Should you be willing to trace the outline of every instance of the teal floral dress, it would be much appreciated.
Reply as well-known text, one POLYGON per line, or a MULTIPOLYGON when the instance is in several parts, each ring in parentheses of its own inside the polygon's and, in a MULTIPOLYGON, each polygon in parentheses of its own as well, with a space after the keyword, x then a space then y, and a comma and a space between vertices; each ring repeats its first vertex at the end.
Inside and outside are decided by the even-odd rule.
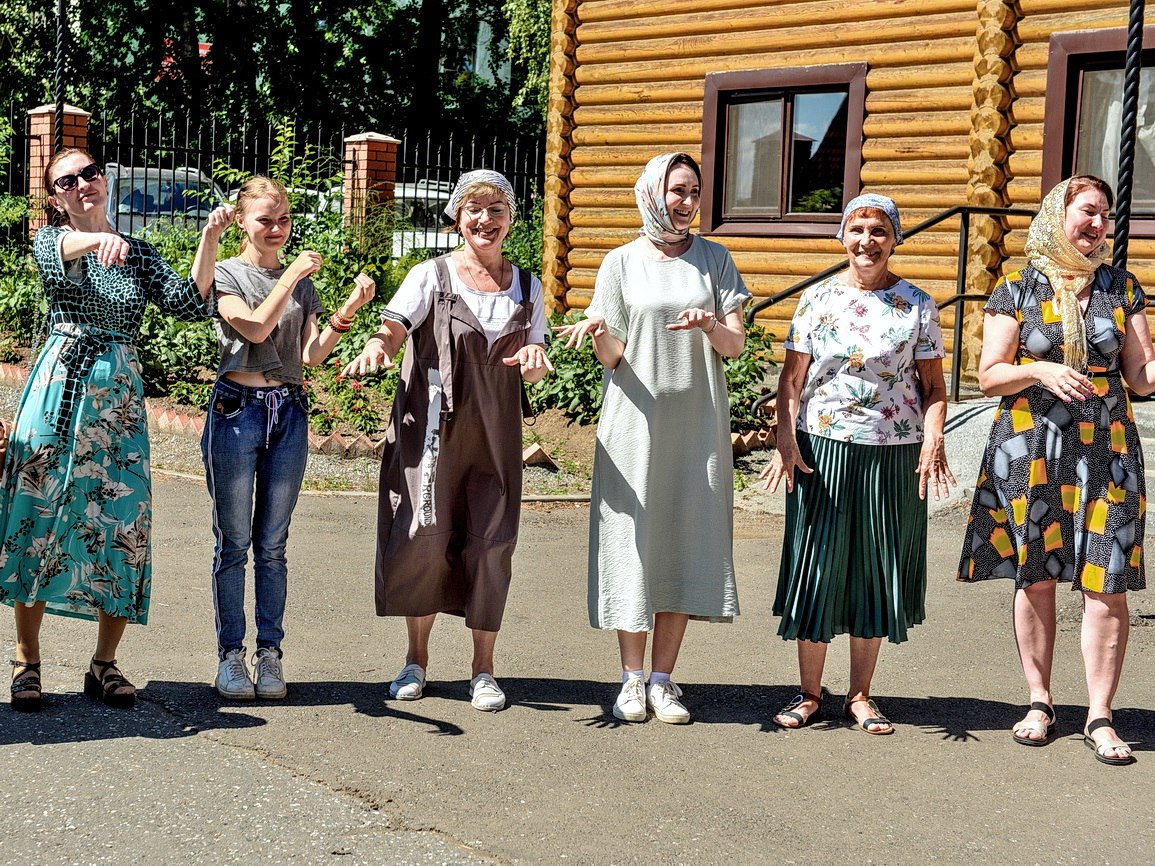
POLYGON ((213 301, 203 302, 194 280, 178 276, 150 244, 130 237, 126 264, 103 268, 91 253, 66 264, 59 253, 65 228, 47 227, 36 233, 34 255, 48 298, 50 332, 22 395, 3 470, 0 509, 3 542, 0 552, 0 600, 7 604, 44 602, 49 613, 95 620, 99 611, 137 623, 147 622, 151 579, 151 488, 144 394, 135 346, 147 301, 186 321, 209 317, 213 301))

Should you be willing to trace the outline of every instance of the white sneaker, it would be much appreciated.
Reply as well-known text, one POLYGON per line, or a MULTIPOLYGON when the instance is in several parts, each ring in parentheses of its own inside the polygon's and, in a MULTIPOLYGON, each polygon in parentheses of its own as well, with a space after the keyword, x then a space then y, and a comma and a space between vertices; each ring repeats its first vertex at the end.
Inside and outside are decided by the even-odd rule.
POLYGON ((613 707, 613 715, 620 720, 632 722, 645 722, 648 717, 645 686, 643 678, 639 676, 631 676, 624 683, 613 707))
POLYGON ((284 679, 281 659, 277 650, 273 648, 260 648, 254 658, 254 666, 253 675, 256 697, 264 699, 284 699, 287 694, 287 686, 284 679))
POLYGON ((470 683, 471 705, 476 709, 483 711, 499 711, 505 706, 506 696, 489 673, 481 673, 474 677, 470 683))
POLYGON ((220 662, 215 682, 215 687, 221 697, 233 700, 250 700, 255 698, 255 689, 245 659, 245 651, 243 647, 228 651, 220 662))
POLYGON ((650 684, 647 693, 647 704, 658 720, 672 724, 684 724, 690 721, 690 713, 680 701, 682 690, 671 679, 650 684))
POLYGON ((395 699, 402 700, 416 700, 422 697, 426 677, 425 670, 417 664, 407 664, 401 670, 389 687, 390 696, 395 699))

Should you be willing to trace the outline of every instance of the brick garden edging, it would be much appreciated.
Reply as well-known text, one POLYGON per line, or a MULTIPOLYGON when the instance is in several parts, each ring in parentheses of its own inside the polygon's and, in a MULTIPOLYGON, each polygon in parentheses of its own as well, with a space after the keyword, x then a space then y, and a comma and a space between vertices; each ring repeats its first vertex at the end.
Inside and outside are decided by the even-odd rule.
MULTIPOLYGON (((384 438, 375 442, 363 433, 355 437, 350 437, 337 433, 322 437, 310 430, 308 436, 310 452, 346 457, 372 457, 380 459, 385 442, 384 438)), ((150 430, 199 438, 203 432, 205 421, 204 414, 189 415, 161 406, 146 398, 145 403, 150 430)), ((28 372, 26 366, 0 362, 0 383, 21 388, 27 380, 28 372)))

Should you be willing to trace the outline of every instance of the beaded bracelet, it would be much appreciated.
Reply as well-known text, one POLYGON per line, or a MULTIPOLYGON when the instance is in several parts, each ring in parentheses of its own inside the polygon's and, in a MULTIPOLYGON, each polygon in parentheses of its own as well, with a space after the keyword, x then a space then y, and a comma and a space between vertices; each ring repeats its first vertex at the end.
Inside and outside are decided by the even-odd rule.
POLYGON ((347 320, 343 319, 336 313, 329 317, 329 327, 336 333, 344 333, 350 330, 353 323, 352 320, 347 320))

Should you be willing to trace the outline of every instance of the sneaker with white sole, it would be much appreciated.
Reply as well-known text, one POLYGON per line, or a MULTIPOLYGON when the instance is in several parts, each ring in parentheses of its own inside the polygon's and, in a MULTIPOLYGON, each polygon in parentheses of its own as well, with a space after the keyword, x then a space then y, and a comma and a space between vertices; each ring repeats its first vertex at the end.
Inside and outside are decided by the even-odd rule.
POLYGON ((217 676, 215 682, 215 687, 221 697, 233 700, 250 700, 255 698, 255 688, 245 660, 246 650, 242 647, 227 651, 219 663, 217 676))
POLYGON ((283 674, 281 657, 277 649, 269 647, 259 649, 254 657, 253 676, 256 697, 264 699, 284 699, 287 694, 287 687, 283 674))
POLYGON ((483 711, 499 711, 505 706, 506 696, 489 673, 481 673, 474 677, 470 683, 471 705, 476 709, 483 711))
POLYGON ((426 677, 425 670, 417 664, 407 664, 400 671, 389 687, 390 696, 395 699, 402 700, 416 700, 422 697, 426 677))
POLYGON ((689 722, 691 717, 689 712, 679 699, 683 692, 671 679, 649 684, 647 692, 647 703, 657 719, 663 722, 671 724, 684 724, 689 722))
POLYGON ((639 676, 631 676, 623 684, 620 692, 613 706, 613 715, 620 720, 631 722, 645 722, 648 717, 645 686, 643 678, 639 676))

